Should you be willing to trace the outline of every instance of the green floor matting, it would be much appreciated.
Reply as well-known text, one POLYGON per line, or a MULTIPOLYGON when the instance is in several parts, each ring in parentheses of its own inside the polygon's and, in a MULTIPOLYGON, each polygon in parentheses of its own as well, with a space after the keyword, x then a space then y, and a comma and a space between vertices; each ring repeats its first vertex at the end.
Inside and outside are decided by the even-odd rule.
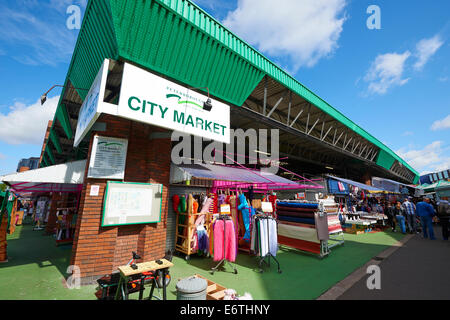
MULTIPOLYGON (((183 256, 175 256, 173 260, 175 265, 170 271, 172 281, 168 289, 168 300, 176 299, 175 285, 177 280, 197 273, 228 288, 233 288, 241 295, 248 291, 255 299, 314 299, 378 254, 401 239, 404 235, 389 231, 358 235, 345 234, 345 245, 333 248, 330 255, 322 259, 292 250, 280 249, 277 255, 282 270, 281 274, 277 273, 276 264, 271 262, 271 268, 262 273, 258 272, 258 258, 239 252, 235 265, 239 274, 234 274, 229 266, 213 275, 208 271, 217 264, 210 258, 202 258, 192 255, 190 260, 186 261, 183 256)), ((8 236, 8 251, 9 261, 0 265, 0 299, 32 299, 49 300, 94 299, 95 285, 83 286, 79 289, 65 289, 63 278, 67 276, 67 270, 70 260, 71 246, 62 246, 56 247, 54 237, 44 236, 42 231, 32 231, 31 225, 24 225, 16 228, 15 234, 8 236)), ((135 294, 130 298, 136 298, 135 294)))

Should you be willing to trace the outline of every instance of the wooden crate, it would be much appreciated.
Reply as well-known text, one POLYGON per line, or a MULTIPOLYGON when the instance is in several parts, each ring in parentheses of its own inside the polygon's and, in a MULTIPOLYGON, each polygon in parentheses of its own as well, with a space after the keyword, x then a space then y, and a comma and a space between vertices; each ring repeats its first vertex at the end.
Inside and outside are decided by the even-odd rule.
POLYGON ((223 286, 212 281, 197 274, 195 276, 199 278, 205 279, 207 282, 208 287, 207 288, 207 300, 223 300, 225 296, 225 290, 227 290, 227 288, 223 287, 223 286))

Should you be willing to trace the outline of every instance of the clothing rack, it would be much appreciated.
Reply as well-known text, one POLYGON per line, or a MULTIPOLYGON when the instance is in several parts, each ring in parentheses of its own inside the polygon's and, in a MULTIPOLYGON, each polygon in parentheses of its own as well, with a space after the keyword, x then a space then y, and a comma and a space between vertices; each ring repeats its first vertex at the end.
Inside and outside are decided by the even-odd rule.
MULTIPOLYGON (((189 212, 192 204, 189 200, 189 195, 195 196, 197 195, 204 196, 208 195, 204 192, 190 192, 185 195, 187 209, 185 213, 179 212, 176 216, 176 229, 175 246, 175 250, 184 254, 185 254, 185 259, 189 260, 191 255, 198 251, 193 250, 192 243, 192 239, 194 232, 196 232, 195 220, 200 216, 204 214, 199 212, 195 213, 189 212), (182 224, 179 217, 184 216, 184 221, 182 224)), ((207 212, 206 214, 204 226, 208 233, 210 227, 209 222, 209 213, 207 212)), ((199 209, 202 204, 199 203, 199 209)))
POLYGON ((225 220, 232 220, 230 216, 226 214, 219 214, 217 220, 224 220, 224 247, 223 254, 224 252, 224 257, 216 266, 211 269, 211 274, 214 274, 215 270, 216 272, 220 266, 220 265, 224 264, 224 266, 228 263, 234 270, 234 274, 238 274, 237 270, 233 264, 225 258, 226 254, 226 225, 225 220))
MULTIPOLYGON (((267 222, 267 233, 268 251, 266 255, 264 256, 259 257, 259 266, 261 274, 263 271, 262 265, 265 264, 270 268, 270 260, 273 259, 277 264, 278 273, 282 273, 282 271, 280 268, 280 264, 276 257, 271 254, 270 249, 270 239, 269 235, 270 229, 269 230, 269 225, 267 222)), ((267 220, 271 219, 277 221, 272 217, 274 216, 267 214, 269 213, 261 213, 263 212, 256 214, 256 219, 267 219, 267 220)))

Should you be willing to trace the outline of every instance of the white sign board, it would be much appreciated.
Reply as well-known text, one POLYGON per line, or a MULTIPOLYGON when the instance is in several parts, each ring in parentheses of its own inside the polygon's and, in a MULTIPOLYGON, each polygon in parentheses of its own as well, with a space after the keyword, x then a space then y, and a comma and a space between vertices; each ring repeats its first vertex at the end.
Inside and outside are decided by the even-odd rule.
POLYGON ((74 145, 76 148, 89 131, 104 109, 103 106, 104 104, 103 99, 105 91, 107 75, 108 71, 109 64, 109 60, 105 60, 96 77, 80 109, 77 125, 74 141, 74 145))
POLYGON ((99 185, 92 185, 90 189, 90 196, 97 196, 99 195, 99 191, 100 187, 99 185))
POLYGON ((124 64, 124 68, 120 93, 119 105, 104 102, 105 91, 109 65, 107 58, 100 69, 80 110, 74 142, 76 148, 87 134, 102 113, 108 114, 181 132, 198 136, 225 143, 230 143, 230 106, 212 98, 211 100, 212 107, 210 111, 204 109, 204 104, 208 99, 208 97, 137 67, 127 63, 124 64))
POLYGON ((95 136, 93 144, 88 171, 88 178, 107 179, 124 179, 127 152, 128 142, 126 139, 122 139, 107 137, 95 136))
POLYGON ((103 214, 102 227, 135 224, 156 223, 161 221, 162 185, 158 184, 132 183, 113 182, 109 181, 106 189, 103 214))
POLYGON ((203 106, 208 97, 160 77, 135 66, 125 63, 119 103, 117 115, 125 118, 198 136, 225 143, 230 143, 230 106, 211 98, 212 107, 210 111, 204 110, 203 106))

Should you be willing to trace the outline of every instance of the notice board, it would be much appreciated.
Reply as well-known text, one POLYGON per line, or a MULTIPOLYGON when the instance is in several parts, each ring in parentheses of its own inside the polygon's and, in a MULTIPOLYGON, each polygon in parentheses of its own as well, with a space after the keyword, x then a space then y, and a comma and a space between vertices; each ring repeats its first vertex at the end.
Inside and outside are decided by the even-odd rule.
POLYGON ((127 154, 128 140, 116 138, 108 137, 95 136, 92 148, 91 157, 88 170, 88 178, 105 179, 124 179, 126 160, 127 154))
POLYGON ((108 181, 105 193, 102 222, 102 227, 117 226, 123 225, 140 224, 157 223, 161 221, 162 193, 164 187, 160 184, 132 183, 112 181, 108 181))

